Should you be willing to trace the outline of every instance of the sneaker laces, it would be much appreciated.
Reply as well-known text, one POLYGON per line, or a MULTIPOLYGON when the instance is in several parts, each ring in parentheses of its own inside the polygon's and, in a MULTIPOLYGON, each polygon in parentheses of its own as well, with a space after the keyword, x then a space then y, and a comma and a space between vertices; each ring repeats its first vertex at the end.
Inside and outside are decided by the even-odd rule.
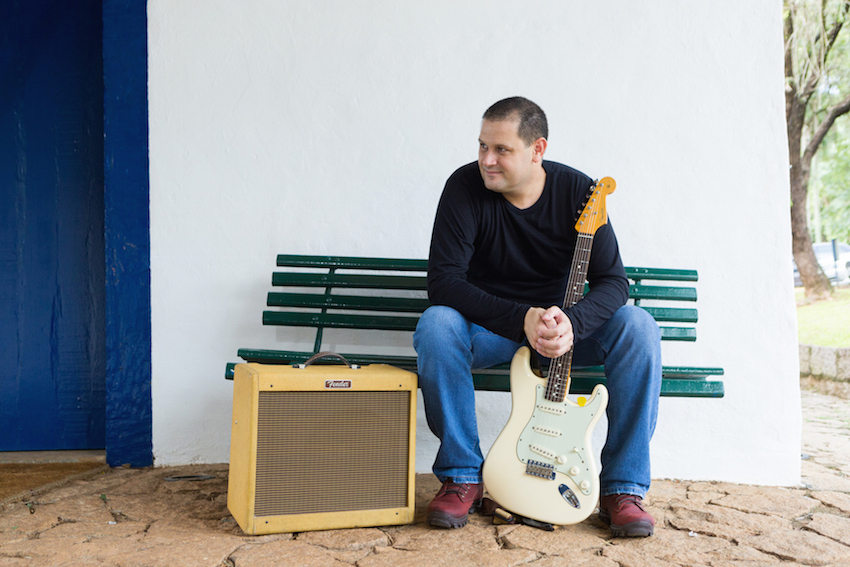
POLYGON ((631 502, 636 506, 642 511, 646 511, 643 507, 642 502, 642 498, 636 495, 628 494, 618 494, 614 499, 617 510, 621 510, 627 503, 631 502))
POLYGON ((465 494, 468 490, 468 485, 463 485, 452 483, 447 483, 443 488, 444 494, 453 493, 461 494, 465 494))
POLYGON ((437 497, 453 494, 457 494, 462 501, 466 497, 470 489, 470 484, 459 484, 451 482, 446 482, 443 486, 437 497))

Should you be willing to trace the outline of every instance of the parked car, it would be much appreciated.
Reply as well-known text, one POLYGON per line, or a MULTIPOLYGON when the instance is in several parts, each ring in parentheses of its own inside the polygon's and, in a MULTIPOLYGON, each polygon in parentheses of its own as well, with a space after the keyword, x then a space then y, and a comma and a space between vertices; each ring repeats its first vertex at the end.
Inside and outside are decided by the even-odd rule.
MULTIPOLYGON (((832 242, 823 242, 813 244, 814 252, 817 260, 825 274, 832 282, 846 282, 850 276, 850 245, 843 243, 838 243, 838 257, 837 262, 834 257, 833 246, 832 242)), ((793 266, 794 282, 794 286, 801 286, 802 284, 796 264, 792 259, 793 266)))

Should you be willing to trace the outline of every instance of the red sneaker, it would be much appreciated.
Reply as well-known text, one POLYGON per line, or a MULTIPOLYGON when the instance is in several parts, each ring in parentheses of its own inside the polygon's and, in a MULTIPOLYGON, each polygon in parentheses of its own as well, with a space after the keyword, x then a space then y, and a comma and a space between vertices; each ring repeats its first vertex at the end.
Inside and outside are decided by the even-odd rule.
POLYGON ((482 484, 457 484, 447 480, 442 486, 440 490, 428 507, 428 521, 430 525, 442 528, 460 528, 466 525, 469 513, 476 511, 480 505, 484 489, 482 484))
POLYGON ((644 537, 651 536, 654 531, 655 519, 644 510, 641 497, 628 494, 615 494, 601 497, 599 518, 611 527, 612 534, 616 537, 644 537))

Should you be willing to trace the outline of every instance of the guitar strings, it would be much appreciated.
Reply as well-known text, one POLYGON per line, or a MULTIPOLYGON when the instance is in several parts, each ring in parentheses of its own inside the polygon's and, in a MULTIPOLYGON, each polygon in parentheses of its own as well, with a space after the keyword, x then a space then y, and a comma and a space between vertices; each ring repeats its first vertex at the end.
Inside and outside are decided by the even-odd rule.
MULTIPOLYGON (((578 280, 586 280, 586 272, 589 261, 594 235, 591 227, 589 232, 584 232, 579 228, 576 243, 576 248, 572 260, 567 288, 565 293, 564 308, 570 307, 579 301, 583 295, 585 281, 578 280)), ((573 347, 568 352, 552 360, 548 373, 545 397, 551 401, 562 403, 569 389, 573 347)), ((599 211, 602 201, 601 192, 599 191, 601 183, 597 183, 593 188, 586 207, 582 212, 581 219, 587 212, 587 220, 592 220, 599 211)))

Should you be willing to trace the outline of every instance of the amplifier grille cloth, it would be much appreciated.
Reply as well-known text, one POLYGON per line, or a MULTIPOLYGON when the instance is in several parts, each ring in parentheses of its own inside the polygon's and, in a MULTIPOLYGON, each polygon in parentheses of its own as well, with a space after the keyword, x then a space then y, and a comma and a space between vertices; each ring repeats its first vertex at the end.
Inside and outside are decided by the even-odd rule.
POLYGON ((397 508, 407 506, 410 420, 410 395, 408 391, 286 392, 259 392, 255 516, 397 508))

